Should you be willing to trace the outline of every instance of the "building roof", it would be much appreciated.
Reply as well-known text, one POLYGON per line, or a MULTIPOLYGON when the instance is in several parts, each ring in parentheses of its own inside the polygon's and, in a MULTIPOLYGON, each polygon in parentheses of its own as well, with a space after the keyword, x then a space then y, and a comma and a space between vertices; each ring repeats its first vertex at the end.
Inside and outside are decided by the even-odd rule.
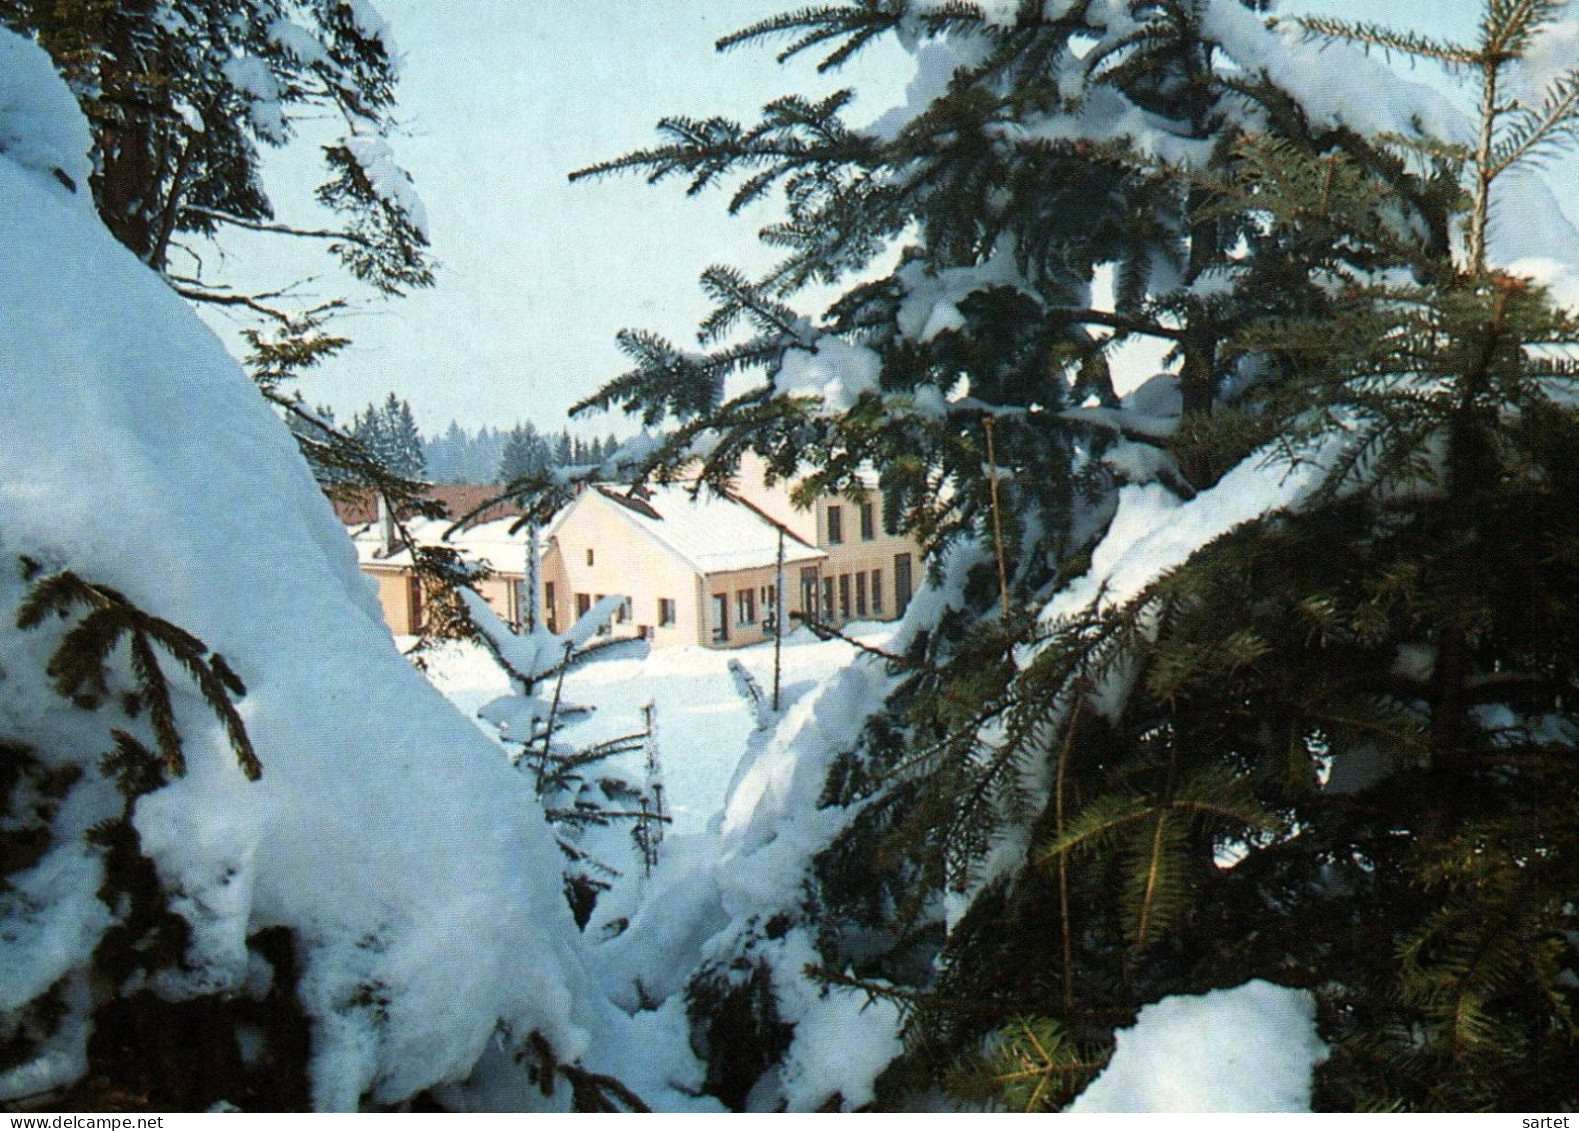
MULTIPOLYGON (((500 487, 492 484, 472 485, 431 485, 425 492, 427 497, 440 503, 451 521, 461 518, 499 493, 500 487)), ((334 509, 342 522, 349 526, 358 526, 375 522, 377 518, 377 497, 371 489, 354 492, 349 498, 333 500, 334 509)), ((477 517, 482 521, 520 515, 524 510, 518 502, 502 502, 490 507, 477 517)))
MULTIPOLYGON (((779 527, 750 505, 703 491, 693 496, 690 488, 682 485, 653 486, 633 494, 618 486, 601 486, 578 501, 578 505, 594 497, 608 504, 630 524, 684 560, 694 571, 705 575, 774 566, 778 561, 779 527)), ((784 540, 784 562, 788 564, 817 561, 827 557, 826 552, 805 542, 789 530, 784 540)))
MULTIPOLYGON (((457 549, 467 561, 486 565, 496 573, 524 575, 529 532, 526 527, 510 532, 519 520, 518 516, 501 518, 475 524, 445 536, 453 526, 452 521, 415 518, 404 521, 405 527, 419 546, 446 547, 457 549)), ((403 547, 394 554, 384 555, 382 536, 377 521, 350 526, 349 530, 361 565, 391 569, 408 568, 413 564, 411 554, 403 547)), ((543 549, 569 511, 561 510, 539 533, 539 545, 543 549)))
MULTIPOLYGON (((588 490, 539 531, 540 546, 545 547, 578 506, 594 499, 608 506, 648 538, 673 553, 699 574, 707 575, 774 566, 778 559, 778 524, 751 503, 704 492, 693 497, 688 485, 654 486, 633 491, 619 485, 600 484, 588 490)), ((529 531, 524 528, 511 533, 519 514, 478 522, 450 534, 453 520, 410 518, 402 524, 419 546, 451 546, 468 561, 484 564, 499 574, 523 575, 529 531)), ((375 515, 349 525, 360 564, 376 568, 401 569, 412 567, 412 555, 404 547, 386 556, 375 515)), ((789 530, 785 539, 785 565, 818 562, 828 555, 789 530)), ((437 488, 434 495, 442 502, 465 499, 466 495, 437 488)))

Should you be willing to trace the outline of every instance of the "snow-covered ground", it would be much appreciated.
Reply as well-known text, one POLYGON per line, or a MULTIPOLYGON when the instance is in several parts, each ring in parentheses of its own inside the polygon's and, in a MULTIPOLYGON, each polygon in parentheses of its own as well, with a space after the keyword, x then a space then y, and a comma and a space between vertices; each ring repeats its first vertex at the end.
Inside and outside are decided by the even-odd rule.
MULTIPOLYGON (((695 646, 653 650, 635 642, 614 646, 568 673, 563 690, 564 703, 593 708, 561 732, 564 741, 583 747, 643 730, 642 706, 654 703, 659 750, 675 836, 701 831, 722 808, 728 787, 758 720, 755 711, 738 690, 729 663, 737 659, 766 695, 771 696, 774 658, 772 642, 726 652, 695 646)), ((426 654, 428 678, 471 719, 484 704, 511 691, 505 674, 481 645, 468 642, 449 642, 426 654)), ((803 627, 785 637, 782 653, 780 709, 784 712, 857 653, 856 647, 839 640, 821 641, 803 627)), ((882 648, 895 629, 895 623, 850 624, 848 634, 868 645, 882 648)), ((640 780, 633 756, 628 769, 640 780)), ((492 726, 478 723, 491 736, 492 726)))

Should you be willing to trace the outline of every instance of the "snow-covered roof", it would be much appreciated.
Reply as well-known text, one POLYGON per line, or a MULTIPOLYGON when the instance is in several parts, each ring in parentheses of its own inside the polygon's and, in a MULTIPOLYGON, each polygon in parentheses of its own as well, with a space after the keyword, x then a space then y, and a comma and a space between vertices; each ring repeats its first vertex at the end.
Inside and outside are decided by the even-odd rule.
MULTIPOLYGON (((689 486, 654 486, 632 495, 622 485, 597 485, 558 513, 538 534, 544 547, 578 506, 594 499, 608 506, 657 543, 676 554, 698 573, 711 574, 773 566, 777 562, 778 528, 771 518, 749 503, 704 492, 693 498, 689 486)), ((517 575, 524 573, 528 536, 526 527, 510 533, 519 517, 504 517, 451 532, 452 520, 411 518, 402 525, 419 546, 447 546, 458 550, 467 561, 485 565, 497 573, 517 575)), ((379 524, 375 521, 350 527, 360 565, 376 568, 409 569, 413 563, 408 549, 385 555, 379 524)), ((785 541, 785 564, 806 563, 823 559, 828 555, 790 531, 785 541)))
MULTIPOLYGON (((524 574, 529 532, 525 526, 511 534, 519 516, 502 518, 466 527, 447 536, 453 525, 452 520, 414 518, 405 521, 404 526, 419 546, 454 548, 468 561, 486 565, 497 573, 524 574)), ((379 522, 350 526, 350 534, 357 551, 359 564, 378 568, 399 569, 412 567, 410 552, 403 547, 393 554, 384 554, 379 522)), ((539 533, 540 544, 546 544, 568 512, 567 508, 561 510, 539 533)))
MULTIPOLYGON (((639 530, 683 559, 700 574, 712 574, 774 566, 778 561, 779 527, 749 504, 703 491, 693 497, 689 486, 652 486, 631 497, 623 487, 601 486, 583 496, 576 505, 595 501, 607 506, 639 530)), ((828 554, 789 532, 784 541, 784 562, 790 564, 823 560, 828 554)))

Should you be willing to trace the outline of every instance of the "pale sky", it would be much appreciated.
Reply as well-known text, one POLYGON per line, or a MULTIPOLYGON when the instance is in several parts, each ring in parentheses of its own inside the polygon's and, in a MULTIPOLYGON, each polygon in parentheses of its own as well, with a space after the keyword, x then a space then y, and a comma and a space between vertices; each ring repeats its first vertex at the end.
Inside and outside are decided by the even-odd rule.
MULTIPOLYGON (((545 429, 563 427, 566 408, 627 367, 613 340, 620 327, 648 327, 688 346, 707 307, 695 281, 706 265, 723 261, 756 272, 776 259, 754 236, 773 216, 763 206, 742 218, 727 217, 723 192, 688 199, 679 180, 652 188, 635 175, 568 185, 569 171, 655 142, 656 120, 667 113, 752 120, 763 103, 788 92, 818 95, 850 85, 859 93, 852 120, 867 121, 902 99, 907 57, 886 41, 837 75, 818 76, 809 60, 782 67, 760 46, 717 55, 711 44, 721 35, 796 4, 789 0, 376 0, 404 57, 399 113, 408 133, 393 144, 425 202, 439 271, 437 287, 391 302, 369 301, 342 324, 356 344, 300 386, 310 401, 329 404, 342 419, 391 390, 411 402, 422 430, 432 434, 456 419, 468 427, 529 419, 545 429)), ((1391 0, 1386 21, 1443 36, 1472 36, 1480 0, 1391 0)), ((308 292, 333 296, 346 286, 334 270, 302 265, 298 250, 236 244, 233 259, 267 262, 271 282, 321 271, 308 292)), ((277 206, 290 217, 289 201, 310 196, 309 145, 271 166, 277 206)), ((1372 0, 1286 0, 1280 10, 1374 19, 1372 0)), ((576 427, 587 434, 631 430, 622 418, 593 416, 576 427)))

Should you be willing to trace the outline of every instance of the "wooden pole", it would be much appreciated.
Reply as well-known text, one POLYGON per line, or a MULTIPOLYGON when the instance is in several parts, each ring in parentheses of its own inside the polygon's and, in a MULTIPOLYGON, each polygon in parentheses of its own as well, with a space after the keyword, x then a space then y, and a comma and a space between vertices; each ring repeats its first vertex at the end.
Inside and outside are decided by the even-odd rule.
POLYGON ((540 563, 540 551, 537 525, 533 523, 527 527, 527 536, 525 582, 527 600, 523 612, 525 633, 529 635, 535 632, 541 622, 540 602, 541 598, 540 563))
POLYGON ((551 753, 551 744, 560 702, 563 683, 573 647, 572 643, 568 639, 564 646, 564 654, 557 672, 556 681, 545 732, 542 755, 537 768, 537 789, 540 795, 544 785, 551 753))
POLYGON ((773 710, 776 714, 780 709, 781 657, 784 619, 786 615, 785 576, 785 528, 780 524, 778 531, 777 564, 774 614, 775 630, 774 673, 772 703, 773 710))
POLYGON ((991 506, 998 575, 1000 584, 1001 618, 1006 621, 1010 616, 1009 593, 1004 551, 994 439, 994 419, 990 414, 983 418, 987 450, 991 506))

